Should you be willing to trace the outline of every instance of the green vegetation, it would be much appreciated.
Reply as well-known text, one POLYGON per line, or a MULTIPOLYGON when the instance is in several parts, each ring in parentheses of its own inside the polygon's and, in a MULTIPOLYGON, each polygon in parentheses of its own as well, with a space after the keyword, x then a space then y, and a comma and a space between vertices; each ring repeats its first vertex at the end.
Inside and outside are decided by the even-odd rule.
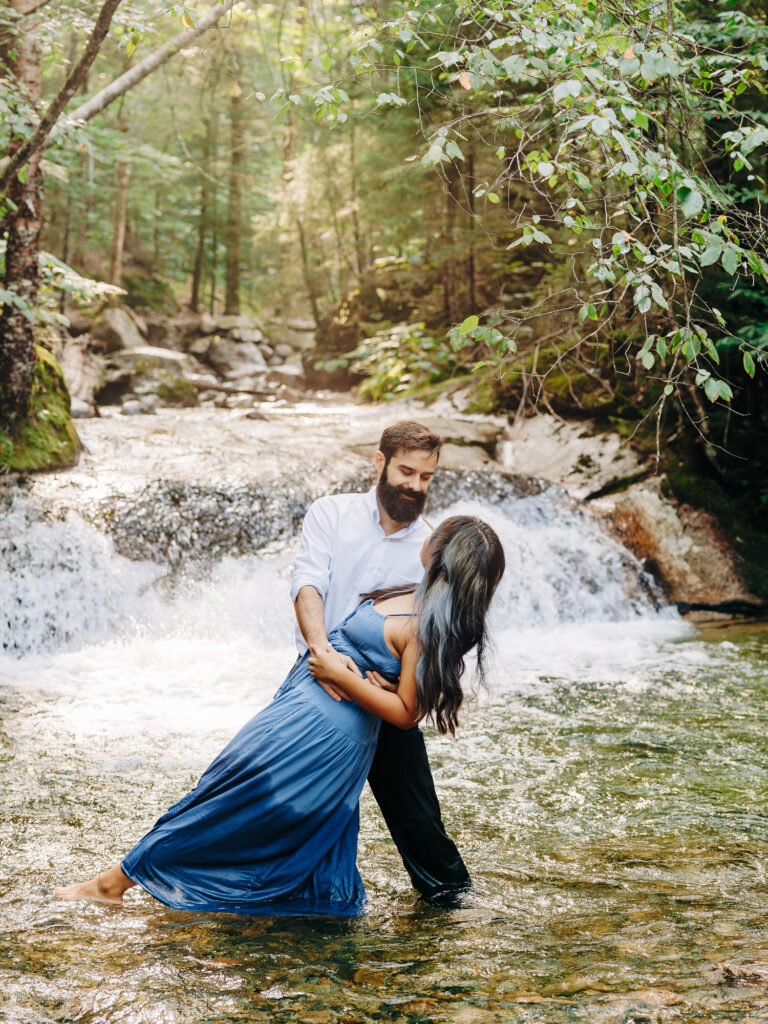
POLYGON ((17 430, 10 434, 0 432, 0 466, 9 471, 26 472, 70 466, 77 461, 80 451, 80 443, 70 416, 70 399, 59 364, 49 351, 38 345, 34 381, 29 416, 17 430))

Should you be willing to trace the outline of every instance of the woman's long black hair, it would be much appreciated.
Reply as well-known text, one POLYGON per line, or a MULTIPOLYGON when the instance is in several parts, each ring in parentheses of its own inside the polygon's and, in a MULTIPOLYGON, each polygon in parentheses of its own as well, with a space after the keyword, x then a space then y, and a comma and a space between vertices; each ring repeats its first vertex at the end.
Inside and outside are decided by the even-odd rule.
MULTIPOLYGON (((432 718, 439 732, 455 734, 459 710, 464 696, 460 682, 465 668, 464 656, 474 647, 477 651, 477 672, 481 682, 484 676, 487 640, 486 617, 492 596, 505 570, 505 558, 502 546, 494 530, 480 519, 469 516, 454 516, 442 523, 429 540, 430 558, 422 581, 415 589, 414 607, 417 614, 421 651, 417 669, 419 712, 432 718)), ((415 588, 398 587, 363 596, 370 599, 404 593, 415 588)))

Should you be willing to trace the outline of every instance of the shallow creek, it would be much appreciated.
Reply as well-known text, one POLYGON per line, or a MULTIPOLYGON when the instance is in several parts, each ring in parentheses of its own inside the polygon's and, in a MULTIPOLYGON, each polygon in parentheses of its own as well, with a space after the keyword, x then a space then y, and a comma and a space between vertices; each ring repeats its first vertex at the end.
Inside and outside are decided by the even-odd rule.
MULTIPOLYGON (((103 530, 132 494, 152 503, 134 467, 131 488, 114 498, 120 458, 110 467, 110 514, 98 458, 130 424, 91 425, 91 455, 73 475, 58 474, 4 505, 0 522, 0 1021, 195 1024, 199 1022, 611 1022, 768 1021, 768 985, 724 983, 718 966, 768 960, 767 820, 768 628, 754 625, 696 629, 664 605, 638 564, 556 488, 521 489, 501 479, 481 488, 474 477, 453 477, 430 511, 437 522, 448 510, 472 511, 489 519, 503 537, 509 566, 493 615, 496 652, 490 685, 467 710, 456 741, 425 730, 444 817, 473 874, 474 889, 452 906, 430 906, 414 894, 369 792, 364 793, 359 862, 370 900, 367 915, 355 921, 192 915, 169 910, 135 889, 121 909, 55 903, 52 887, 91 874, 117 859, 190 784, 234 731, 269 699, 294 660, 288 582, 295 508, 279 527, 279 544, 240 546, 238 557, 195 551, 194 514, 189 541, 172 557, 149 558, 146 537, 128 559, 124 533, 103 530)), ((232 484, 224 456, 216 492, 230 528, 245 507, 226 498, 250 486, 239 474, 232 484)), ((185 510, 198 501, 210 521, 212 498, 188 491, 185 510)), ((298 511, 317 488, 291 483, 298 511)), ((265 486, 284 487, 278 467, 265 486)))

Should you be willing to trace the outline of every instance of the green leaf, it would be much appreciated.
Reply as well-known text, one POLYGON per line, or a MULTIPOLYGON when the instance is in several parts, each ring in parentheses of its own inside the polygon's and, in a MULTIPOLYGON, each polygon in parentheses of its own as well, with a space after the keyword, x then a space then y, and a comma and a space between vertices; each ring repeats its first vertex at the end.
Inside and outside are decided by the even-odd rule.
POLYGON ((692 218, 700 214, 704 206, 704 200, 702 194, 695 188, 684 185, 678 188, 677 192, 680 203, 680 207, 683 213, 686 218, 692 218))
POLYGON ((449 140, 446 146, 446 151, 449 157, 464 160, 465 158, 463 153, 460 148, 454 140, 449 140))
POLYGON ((491 203, 496 204, 500 203, 500 198, 497 194, 493 192, 489 192, 487 197, 491 203))
POLYGON ((591 128, 594 133, 599 136, 605 135, 608 131, 610 127, 610 122, 607 118, 595 116, 590 123, 591 128))
POLYGON ((741 253, 739 249, 731 244, 727 244, 722 254, 722 265, 728 274, 732 276, 736 273, 741 261, 741 253))
POLYGON ((667 396, 671 395, 675 387, 670 383, 666 383, 664 390, 664 395, 667 396))
POLYGON ((571 97, 575 98, 580 95, 582 87, 582 83, 575 79, 570 79, 556 85, 553 90, 552 95, 554 102, 559 102, 567 97, 571 97))
POLYGON ((701 266, 708 266, 714 264, 720 257, 723 250, 723 245, 720 239, 711 236, 708 246, 698 259, 701 266))
POLYGON ((479 323, 479 317, 473 314, 467 317, 459 326, 459 332, 460 336, 464 336, 477 327, 479 323))
POLYGON ((554 172, 554 166, 552 163, 544 161, 539 163, 538 166, 537 171, 540 176, 547 177, 551 176, 554 172))
POLYGON ((654 366, 655 358, 652 352, 647 351, 640 354, 641 361, 645 369, 650 370, 654 366))
POLYGON ((755 372, 755 362, 750 352, 744 350, 743 355, 743 363, 746 373, 752 378, 754 378, 755 372))

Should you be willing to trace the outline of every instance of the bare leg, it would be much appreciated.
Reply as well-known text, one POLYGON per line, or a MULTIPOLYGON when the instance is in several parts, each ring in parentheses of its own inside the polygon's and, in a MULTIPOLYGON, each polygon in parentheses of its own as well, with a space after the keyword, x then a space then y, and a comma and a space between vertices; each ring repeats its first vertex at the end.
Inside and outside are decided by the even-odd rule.
POLYGON ((122 898, 125 891, 136 884, 123 872, 120 866, 116 865, 105 872, 85 882, 63 888, 54 889, 54 896, 64 901, 87 901, 118 905, 122 904, 122 898))

